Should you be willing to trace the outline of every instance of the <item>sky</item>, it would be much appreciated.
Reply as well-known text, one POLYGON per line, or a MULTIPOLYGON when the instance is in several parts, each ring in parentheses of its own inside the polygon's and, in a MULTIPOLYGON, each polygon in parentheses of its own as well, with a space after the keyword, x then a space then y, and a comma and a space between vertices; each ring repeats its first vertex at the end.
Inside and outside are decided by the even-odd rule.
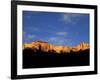
POLYGON ((34 41, 39 41, 37 40, 45 41, 51 44, 63 46, 75 46, 81 43, 82 42, 89 43, 89 14, 77 13, 68 13, 52 12, 44 12, 28 11, 23 11, 23 43, 30 43, 34 41))

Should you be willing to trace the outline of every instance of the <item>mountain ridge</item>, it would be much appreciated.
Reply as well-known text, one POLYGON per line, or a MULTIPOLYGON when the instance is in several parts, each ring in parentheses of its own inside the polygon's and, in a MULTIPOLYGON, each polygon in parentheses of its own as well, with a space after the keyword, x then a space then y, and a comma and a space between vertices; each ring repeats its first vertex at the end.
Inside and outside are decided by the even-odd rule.
POLYGON ((45 41, 34 41, 31 43, 27 43, 23 44, 23 49, 29 48, 35 51, 35 50, 39 50, 40 47, 41 49, 41 50, 45 52, 52 51, 53 51, 60 54, 60 52, 69 53, 72 51, 74 52, 83 51, 90 48, 89 45, 89 44, 83 42, 78 45, 74 46, 75 47, 67 46, 59 46, 51 44, 45 41))

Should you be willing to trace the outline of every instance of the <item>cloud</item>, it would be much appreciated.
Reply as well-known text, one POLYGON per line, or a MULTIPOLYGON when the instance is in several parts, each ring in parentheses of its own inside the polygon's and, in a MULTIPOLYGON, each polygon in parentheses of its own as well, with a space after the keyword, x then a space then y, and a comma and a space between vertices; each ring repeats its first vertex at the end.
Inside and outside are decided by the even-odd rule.
POLYGON ((58 39, 55 37, 51 37, 47 40, 50 41, 56 41, 58 39))
POLYGON ((56 45, 65 45, 65 42, 68 40, 64 41, 66 40, 64 38, 56 37, 51 37, 47 40, 50 42, 56 45))
POLYGON ((35 38, 37 36, 30 34, 29 33, 26 37, 27 40, 31 40, 35 38))
POLYGON ((41 30, 37 27, 31 26, 27 26, 26 30, 31 31, 29 32, 37 31, 37 32, 41 30))
POLYGON ((27 32, 23 31, 23 35, 27 34, 25 33, 27 32))
POLYGON ((32 27, 32 30, 36 31, 40 31, 40 29, 35 27, 32 27))
POLYGON ((65 43, 65 41, 64 40, 60 40, 56 43, 59 45, 64 45, 65 43))
POLYGON ((77 13, 64 13, 62 16, 62 20, 66 23, 70 23, 75 24, 77 20, 77 16, 78 17, 81 15, 77 13))
POLYGON ((48 40, 48 42, 52 43, 51 44, 63 46, 72 46, 73 45, 73 41, 71 39, 63 38, 65 37, 60 37, 52 36, 54 37, 49 37, 48 40))
POLYGON ((62 17, 64 21, 69 23, 70 22, 72 21, 71 16, 67 14, 64 14, 62 17))
POLYGON ((67 36, 67 32, 58 32, 55 34, 62 36, 67 36))
POLYGON ((37 27, 39 26, 26 26, 26 28, 25 26, 23 30, 25 31, 22 33, 33 33, 35 30, 35 32, 39 32, 40 30, 41 29, 37 27))

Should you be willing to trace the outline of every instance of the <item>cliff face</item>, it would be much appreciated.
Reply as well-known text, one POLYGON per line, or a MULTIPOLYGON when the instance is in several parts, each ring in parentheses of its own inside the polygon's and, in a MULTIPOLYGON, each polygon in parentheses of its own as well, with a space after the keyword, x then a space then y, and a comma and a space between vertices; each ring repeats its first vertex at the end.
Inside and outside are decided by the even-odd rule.
POLYGON ((73 47, 67 46, 58 46, 47 43, 49 42, 40 41, 37 41, 33 42, 29 44, 25 44, 23 45, 23 49, 28 48, 30 48, 34 50, 34 52, 37 48, 37 51, 40 47, 42 51, 46 52, 51 51, 55 51, 55 52, 60 54, 61 51, 66 53, 70 53, 70 51, 77 52, 81 50, 84 50, 89 49, 89 44, 85 43, 81 43, 78 45, 73 47))

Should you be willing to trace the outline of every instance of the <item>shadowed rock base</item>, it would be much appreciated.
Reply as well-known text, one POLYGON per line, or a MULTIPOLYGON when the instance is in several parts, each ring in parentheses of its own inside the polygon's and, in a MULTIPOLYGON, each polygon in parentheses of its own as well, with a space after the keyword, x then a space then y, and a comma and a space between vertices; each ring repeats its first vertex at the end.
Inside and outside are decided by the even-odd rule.
POLYGON ((89 65, 89 61, 90 63, 89 58, 90 55, 89 52, 91 50, 87 49, 83 51, 73 52, 72 50, 70 53, 66 53, 60 52, 62 53, 58 54, 52 51, 44 52, 42 50, 38 50, 34 51, 32 49, 28 48, 27 48, 23 50, 23 68, 37 68, 52 67, 57 67, 72 66, 84 66, 89 65))

